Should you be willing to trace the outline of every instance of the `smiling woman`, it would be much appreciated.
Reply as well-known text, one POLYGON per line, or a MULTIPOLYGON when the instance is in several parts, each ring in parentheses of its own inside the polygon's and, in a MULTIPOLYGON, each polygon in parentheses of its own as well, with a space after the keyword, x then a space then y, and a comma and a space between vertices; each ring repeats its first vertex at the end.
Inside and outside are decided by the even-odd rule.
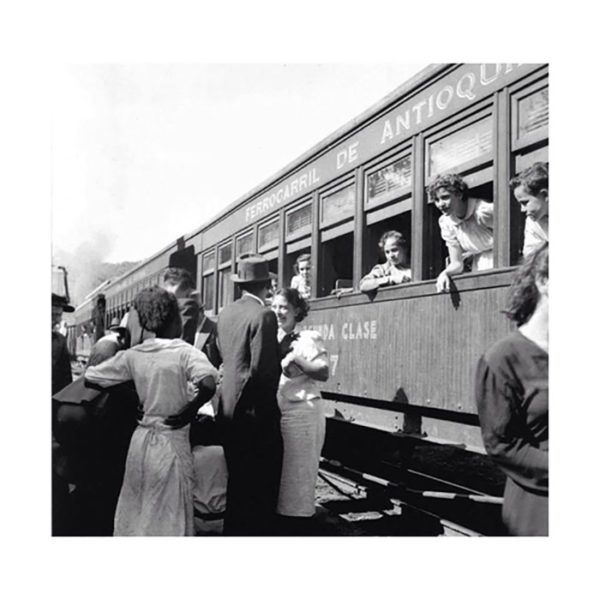
POLYGON ((283 358, 281 362, 282 372, 278 392, 278 402, 281 412, 281 430, 284 446, 281 480, 277 512, 283 517, 280 532, 284 534, 307 534, 306 519, 315 513, 315 491, 320 455, 325 440, 325 417, 320 392, 315 381, 326 381, 329 376, 329 365, 328 356, 319 333, 310 330, 296 331, 296 324, 305 318, 309 310, 308 303, 295 288, 284 288, 277 291, 272 302, 272 308, 277 318, 279 329, 278 337, 283 358))
POLYGON ((450 291, 450 276, 463 272, 466 258, 473 257, 472 272, 491 269, 493 265, 493 221, 494 213, 493 204, 476 198, 470 198, 468 185, 458 174, 438 175, 428 190, 432 201, 442 214, 439 219, 441 235, 447 246, 449 255, 448 266, 437 276, 436 287, 438 292, 450 291))

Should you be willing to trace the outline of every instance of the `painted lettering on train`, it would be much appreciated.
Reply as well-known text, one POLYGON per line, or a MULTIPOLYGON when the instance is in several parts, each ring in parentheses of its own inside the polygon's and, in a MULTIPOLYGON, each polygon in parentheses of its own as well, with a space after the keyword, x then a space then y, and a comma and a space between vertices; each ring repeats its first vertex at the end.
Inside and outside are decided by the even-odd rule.
POLYGON ((317 169, 313 167, 305 172, 296 177, 284 185, 278 188, 247 207, 245 215, 246 223, 258 217, 269 212, 282 203, 287 201, 313 186, 321 180, 317 169))
POLYGON ((336 156, 336 167, 338 170, 343 168, 352 163, 358 160, 359 156, 358 151, 359 143, 360 142, 356 141, 344 148, 339 151, 336 156))
MULTIPOLYGON (((346 321, 341 324, 341 339, 349 341, 362 340, 373 340, 377 339, 377 320, 367 320, 365 321, 346 321)), ((303 328, 310 329, 319 332, 324 341, 333 340, 337 339, 336 329, 336 325, 331 323, 308 325, 303 328)))
POLYGON ((417 100, 397 113, 392 115, 384 121, 379 144, 384 144, 398 136, 405 135, 418 126, 422 126, 424 122, 437 116, 439 112, 446 110, 452 103, 460 99, 470 102, 476 100, 481 92, 485 92, 486 87, 498 79, 501 75, 509 73, 522 64, 503 63, 497 64, 481 64, 478 69, 466 72, 455 83, 435 89, 426 96, 419 96, 417 100))

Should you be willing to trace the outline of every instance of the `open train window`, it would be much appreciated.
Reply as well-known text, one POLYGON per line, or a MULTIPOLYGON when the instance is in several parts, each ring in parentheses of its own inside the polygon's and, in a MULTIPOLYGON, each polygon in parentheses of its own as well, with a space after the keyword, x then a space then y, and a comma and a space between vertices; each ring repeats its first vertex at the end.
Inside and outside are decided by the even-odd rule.
POLYGON ((215 314, 215 250, 204 254, 202 261, 202 298, 206 313, 212 316, 215 314))
MULTIPOLYGON (((284 271, 280 279, 280 286, 289 286, 294 275, 294 265, 298 257, 302 255, 311 253, 312 235, 312 200, 300 202, 301 204, 287 211, 285 217, 285 243, 284 271)), ((314 272, 311 278, 314 279, 314 272)))
MULTIPOLYGON (((460 175, 469 187, 469 197, 491 203, 494 202, 493 172, 494 124, 490 108, 470 115, 449 127, 435 133, 426 140, 425 149, 425 196, 427 205, 425 209, 424 262, 424 279, 435 278, 445 268, 448 258, 448 251, 440 232, 439 223, 440 213, 429 197, 426 189, 438 175, 453 173, 460 175)), ((471 271, 471 259, 465 255, 464 272, 471 271)), ((491 264, 485 268, 493 268, 491 264)))
POLYGON ((354 178, 340 183, 320 195, 320 216, 321 242, 319 260, 319 283, 318 296, 327 296, 339 290, 353 288, 354 224, 354 218, 356 202, 356 188, 354 178))
MULTIPOLYGON (((549 134, 549 93, 548 78, 545 77, 515 91, 511 96, 511 178, 531 166, 536 162, 548 162, 549 134)), ((524 242, 525 216, 521 211, 513 192, 511 192, 510 229, 510 265, 518 264, 522 259, 522 253, 524 242)))
POLYGON ((369 272, 375 264, 386 262, 378 245, 381 237, 387 231, 396 230, 403 234, 410 248, 411 233, 412 189, 412 156, 410 152, 404 152, 368 168, 365 172, 365 188, 364 201, 366 214, 365 219, 364 256, 363 275, 369 272))
POLYGON ((218 285, 218 310, 220 311, 223 307, 232 302, 233 298, 233 282, 231 281, 232 267, 232 241, 220 246, 218 250, 218 267, 217 271, 218 285))

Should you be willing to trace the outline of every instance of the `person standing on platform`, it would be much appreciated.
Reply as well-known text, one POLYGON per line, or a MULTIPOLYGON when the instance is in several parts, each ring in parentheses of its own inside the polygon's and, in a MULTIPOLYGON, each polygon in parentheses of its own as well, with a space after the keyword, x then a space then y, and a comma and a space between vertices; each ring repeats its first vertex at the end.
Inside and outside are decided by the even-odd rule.
POLYGON ((484 444, 487 452, 507 476, 502 514, 509 534, 524 536, 548 536, 549 446, 548 394, 548 313, 549 257, 548 245, 544 244, 530 255, 519 268, 509 294, 508 305, 504 312, 519 328, 495 344, 480 359, 476 370, 475 393, 484 444))
POLYGON ((315 514, 315 494, 321 451, 324 445, 326 424, 322 400, 317 381, 325 382, 329 376, 329 359, 319 332, 308 330, 297 330, 297 324, 305 318, 309 310, 308 302, 297 289, 284 288, 277 291, 271 307, 277 318, 279 329, 280 353, 282 357, 282 372, 278 393, 278 400, 281 412, 281 428, 284 446, 281 481, 277 511, 281 517, 279 534, 298 535, 309 535, 313 532, 311 517, 315 514))
POLYGON ((86 383, 107 387, 127 381, 134 381, 143 410, 129 447, 123 484, 115 513, 115 535, 193 535, 193 465, 189 437, 189 423, 201 405, 210 400, 215 390, 216 371, 204 354, 178 338, 181 332, 181 322, 175 296, 156 286, 140 291, 133 302, 142 327, 156 335, 96 366, 88 367, 85 374, 86 383), (189 385, 194 389, 193 400, 189 392, 189 385))
POLYGON ((549 196, 548 192, 549 184, 549 174, 548 163, 537 162, 514 177, 510 183, 516 199, 519 203, 522 212, 526 213, 523 252, 523 257, 526 258, 540 246, 549 241, 549 196))
POLYGON ((232 275, 232 279, 241 289, 243 297, 224 308, 219 317, 218 326, 218 337, 223 363, 223 372, 217 416, 217 420, 222 429, 228 471, 227 502, 224 527, 224 535, 269 535, 275 532, 275 516, 279 490, 283 449, 280 428, 280 413, 277 401, 277 391, 281 370, 277 336, 277 321, 274 313, 264 305, 271 285, 271 276, 266 259, 258 255, 250 255, 240 260, 237 274, 232 275))

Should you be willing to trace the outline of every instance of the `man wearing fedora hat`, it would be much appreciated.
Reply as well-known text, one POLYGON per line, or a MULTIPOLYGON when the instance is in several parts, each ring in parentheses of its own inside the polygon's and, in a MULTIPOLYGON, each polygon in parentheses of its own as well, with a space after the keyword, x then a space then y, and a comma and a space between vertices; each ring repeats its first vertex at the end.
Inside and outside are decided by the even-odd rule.
POLYGON ((217 417, 222 426, 225 452, 229 476, 224 531, 226 535, 268 535, 274 532, 275 513, 278 495, 282 456, 282 440, 280 430, 280 415, 276 395, 281 371, 277 339, 277 323, 274 313, 264 305, 270 288, 272 275, 268 269, 268 262, 260 255, 250 255, 240 260, 237 274, 231 275, 242 291, 242 297, 222 310, 218 322, 218 337, 223 363, 223 376, 217 417))

